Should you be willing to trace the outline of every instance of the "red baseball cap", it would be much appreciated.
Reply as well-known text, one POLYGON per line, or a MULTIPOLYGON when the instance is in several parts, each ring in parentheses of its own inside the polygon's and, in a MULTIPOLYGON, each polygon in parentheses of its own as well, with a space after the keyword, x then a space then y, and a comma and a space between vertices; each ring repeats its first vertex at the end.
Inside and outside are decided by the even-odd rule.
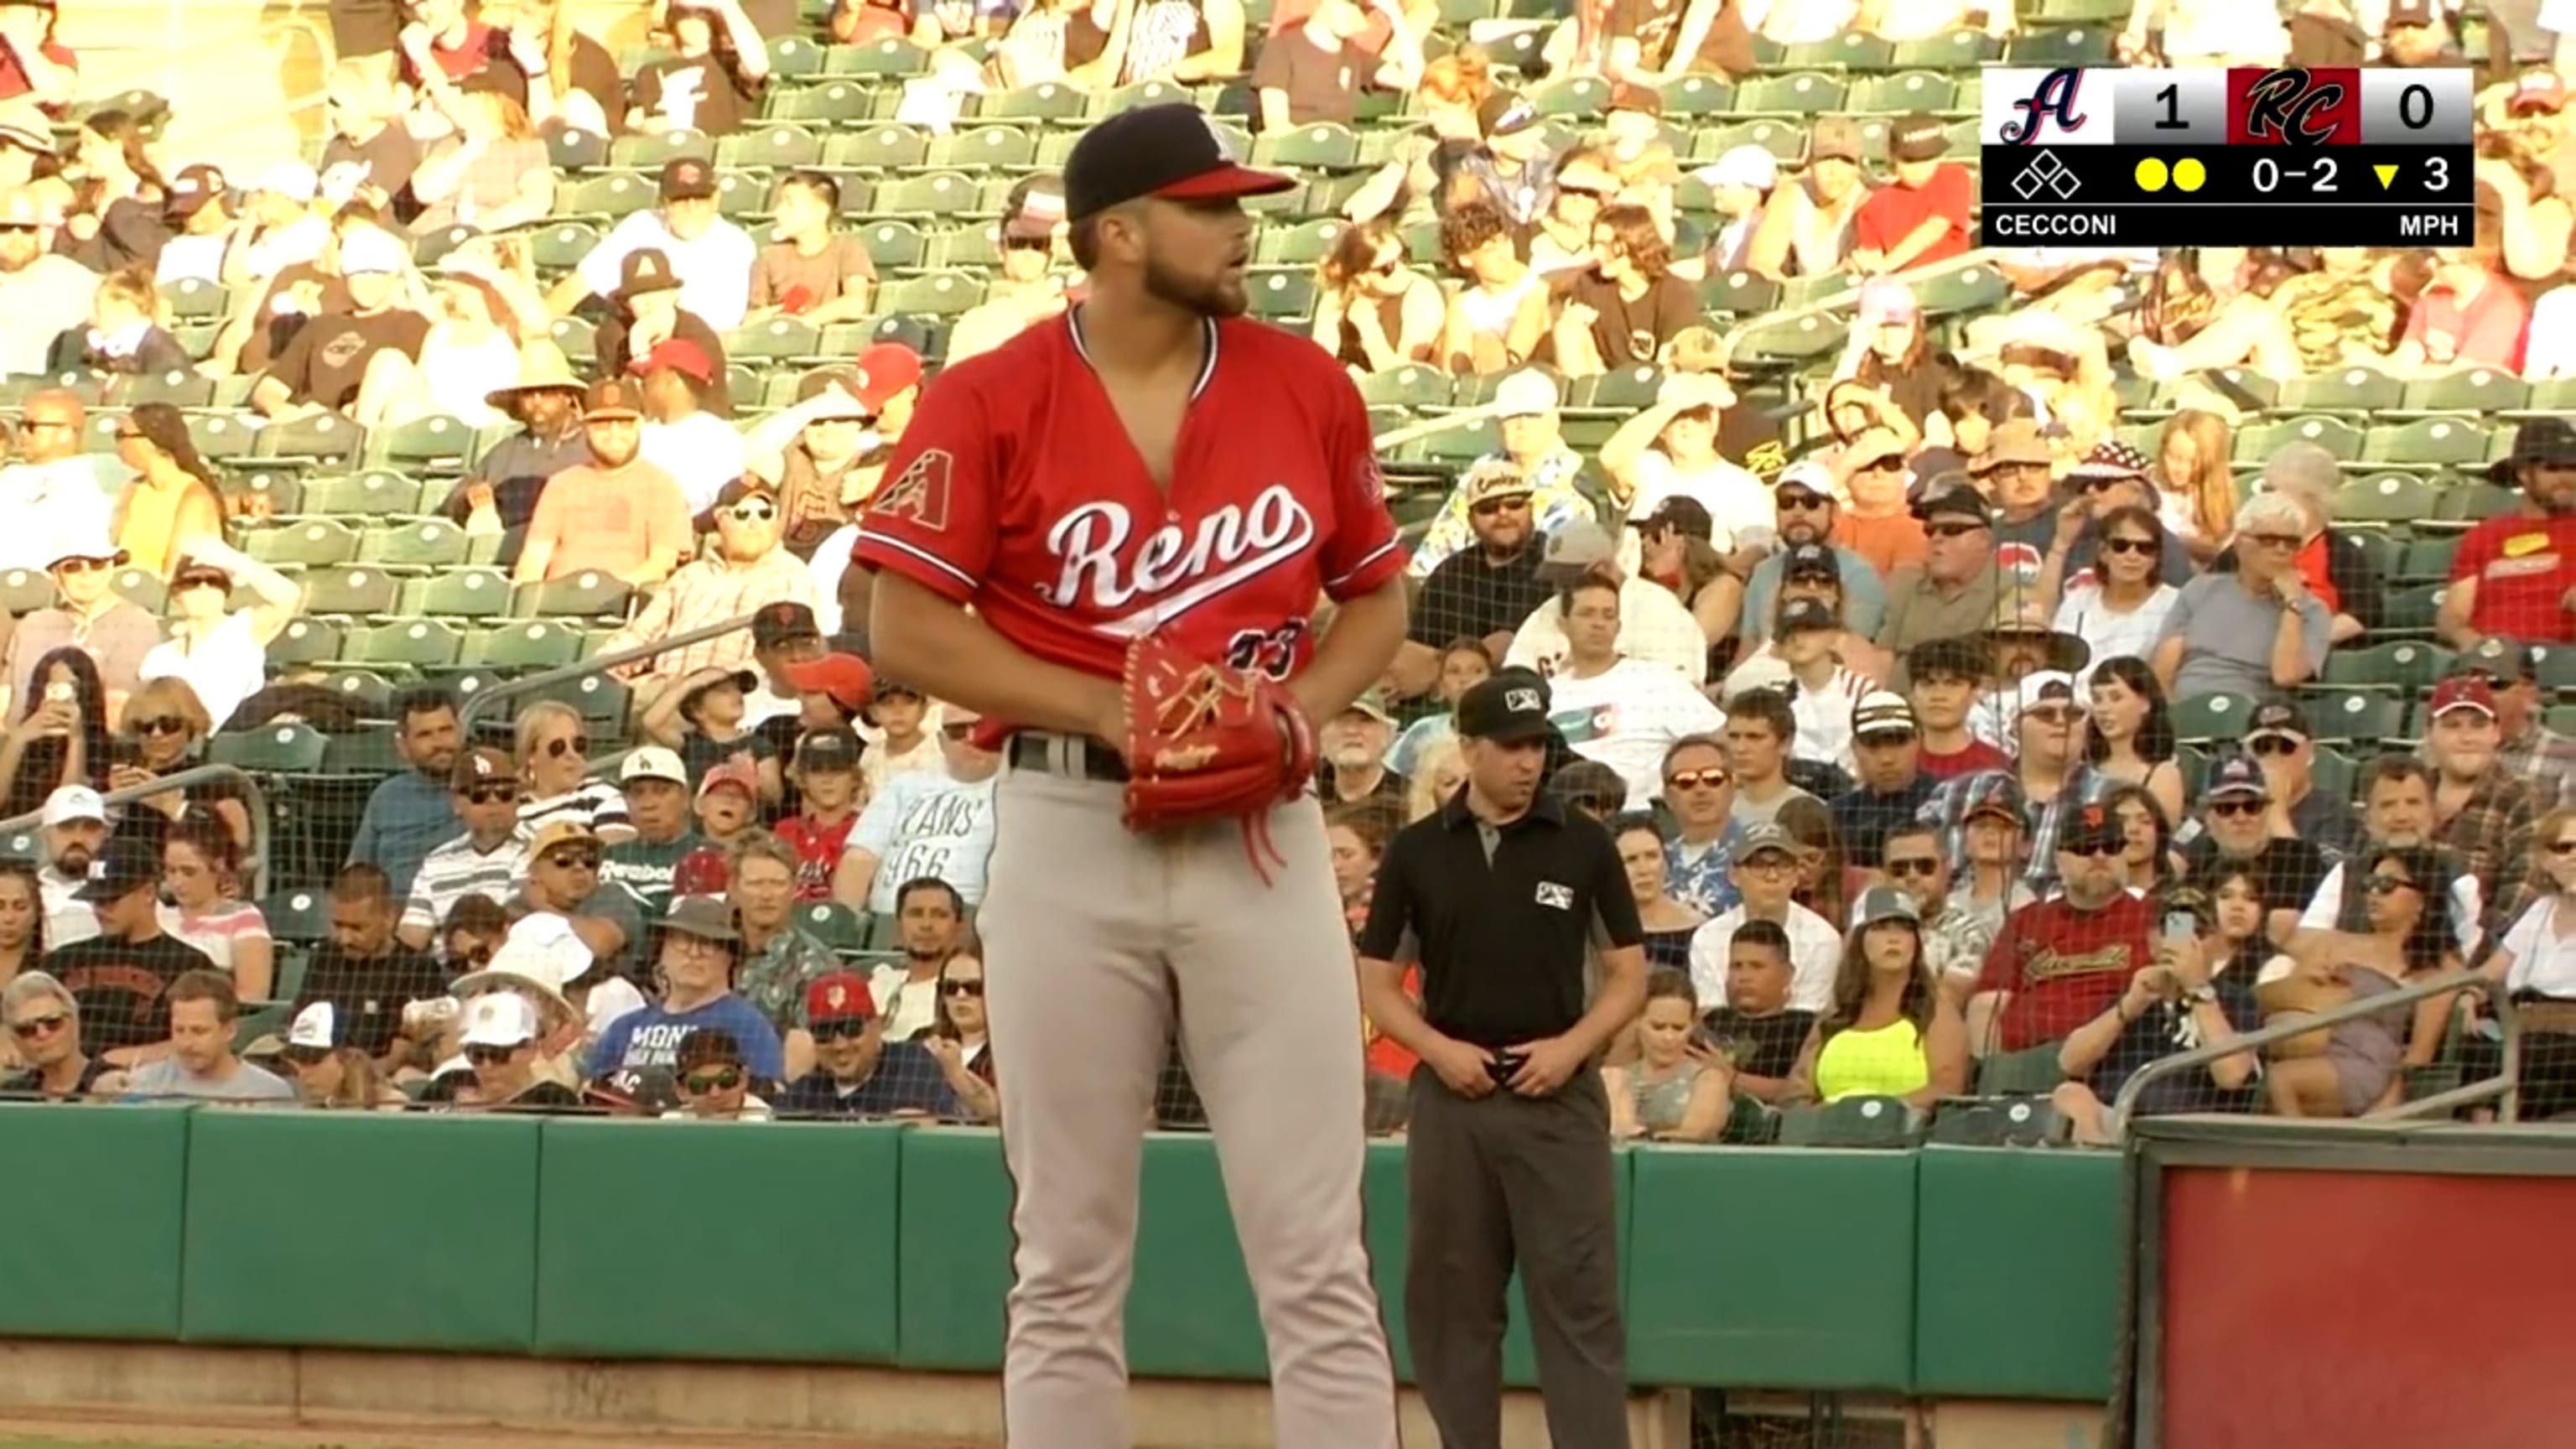
POLYGON ((729 786, 739 789, 756 803, 759 795, 759 780, 757 774, 748 766, 734 761, 710 767, 701 779, 696 798, 703 799, 719 788, 729 786))
POLYGON ((2455 708, 2476 709, 2492 719, 2497 713, 2492 685, 2484 677, 2472 675, 2454 675, 2441 681, 2432 692, 2429 716, 2437 718, 2455 708))
POLYGON ((697 895, 724 895, 730 887, 728 863, 724 851, 714 846, 704 846, 688 852, 674 865, 671 886, 671 899, 677 899, 697 895))
POLYGON ((871 700, 874 681, 873 671, 865 660, 853 654, 835 652, 814 659, 789 663, 782 671, 787 681, 799 691, 825 694, 849 713, 855 714, 871 700))
POLYGON ((878 1013, 867 978, 855 972, 843 970, 826 973, 808 983, 805 993, 806 1016, 809 1024, 873 1019, 878 1013))
POLYGON ((646 354, 630 362, 629 371, 640 377, 665 368, 676 370, 702 384, 710 382, 714 374, 713 362, 699 343, 683 338, 670 338, 659 343, 646 354))
POLYGON ((856 397, 871 415, 881 413, 891 398, 921 383, 924 373, 923 359, 911 347, 899 342, 879 342, 860 351, 854 362, 856 397))
POLYGON ((1301 184, 1296 178, 1246 168, 1235 155, 1233 141, 1195 104, 1177 102, 1137 107, 1102 120, 1081 135, 1063 169, 1067 219, 1077 222, 1123 203, 1147 197, 1200 200, 1273 194, 1294 190, 1301 184))

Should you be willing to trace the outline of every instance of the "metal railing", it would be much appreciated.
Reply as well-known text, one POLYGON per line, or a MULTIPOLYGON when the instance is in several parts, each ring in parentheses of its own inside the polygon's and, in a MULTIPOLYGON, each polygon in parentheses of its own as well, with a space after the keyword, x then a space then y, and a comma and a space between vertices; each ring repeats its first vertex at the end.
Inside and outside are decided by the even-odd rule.
MULTIPOLYGON (((140 784, 106 792, 103 798, 111 807, 131 804, 147 798, 194 785, 226 781, 243 791, 252 837, 245 851, 245 865, 252 879, 265 883, 268 879, 270 832, 270 816, 265 793, 251 774, 231 764, 202 764, 140 784)), ((42 810, 0 820, 0 834, 41 829, 42 810)))
POLYGON ((2204 1068, 2221 1059, 2247 1052, 2257 1053, 2279 1042, 2441 995, 2461 992, 2485 1001, 2503 1030, 2500 1074, 2363 1115, 2370 1120, 2393 1120, 2440 1115, 2490 1100, 2497 1101, 2499 1121, 2509 1124, 2517 1120, 2522 1027, 2519 1013, 2508 999, 2492 990, 2492 983, 2476 972, 2463 970, 2275 1024, 2221 1043, 2157 1059, 2131 1076, 2113 1101, 2114 1120, 2126 1123, 2147 1086, 2160 1079, 2204 1068))
POLYGON ((750 627, 756 614, 747 613, 727 620, 699 627, 623 649, 500 682, 472 694, 459 704, 460 735, 470 741, 474 724, 496 702, 537 692, 655 658, 668 652, 715 639, 750 627))

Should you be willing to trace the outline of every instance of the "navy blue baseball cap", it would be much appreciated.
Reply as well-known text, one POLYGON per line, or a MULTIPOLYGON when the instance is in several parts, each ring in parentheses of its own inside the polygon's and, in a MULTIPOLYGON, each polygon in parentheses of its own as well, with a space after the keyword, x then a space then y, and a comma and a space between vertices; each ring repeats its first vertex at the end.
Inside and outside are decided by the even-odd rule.
POLYGON ((1302 184, 1295 178, 1246 168, 1234 153, 1234 144, 1207 114, 1185 101, 1137 107, 1102 120, 1082 134, 1063 168, 1067 220, 1077 222, 1121 204, 1147 197, 1183 200, 1207 200, 1282 193, 1302 184))

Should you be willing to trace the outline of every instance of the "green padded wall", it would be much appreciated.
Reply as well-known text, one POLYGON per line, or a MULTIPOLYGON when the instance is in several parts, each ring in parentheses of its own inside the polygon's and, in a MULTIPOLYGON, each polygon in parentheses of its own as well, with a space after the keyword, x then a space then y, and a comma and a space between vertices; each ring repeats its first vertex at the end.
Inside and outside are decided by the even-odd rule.
POLYGON ((2126 1237, 2122 1158, 2116 1153, 1929 1147, 1917 1155, 1918 1259, 1915 1362, 1918 1388, 1925 1393, 2081 1401, 2106 1401, 2112 1389, 2126 1237))
MULTIPOLYGON (((525 1352, 534 1340, 539 1119, 432 1114, 396 1121, 373 1114, 206 1109, 193 1115, 188 1161, 182 1335, 191 1341, 525 1352)), ((628 1210, 646 1215, 654 1205, 634 1202, 628 1210)))
POLYGON ((998 1132, 987 1129, 936 1127, 907 1132, 901 1142, 898 1293, 900 1328, 897 1363, 913 1368, 993 1371, 1001 1362, 1006 1294, 1011 1281, 1010 1184, 1003 1163, 998 1132))
POLYGON ((1134 1282, 1127 1301, 1126 1332, 1131 1377, 1264 1379, 1268 1377, 1264 1333, 1225 1197, 1213 1138, 1202 1134, 1153 1134, 1146 1139, 1141 1176, 1143 1191, 1134 1282))
POLYGON ((1661 1148, 1635 1152, 1631 1251, 1626 1255, 1632 1382, 1676 1386, 1903 1391, 1911 1388, 1916 1236, 1913 1153, 1764 1148, 1661 1148))
POLYGON ((778 1123, 749 1131, 735 1124, 565 1118, 544 1123, 538 1201, 535 1349, 538 1353, 577 1357, 892 1362, 898 1339, 898 1206, 901 1124, 778 1123), (674 1270, 711 1291, 673 1293, 674 1270))
POLYGON ((17 1167, 16 1190, 0 1195, 0 1337, 113 1338, 168 1341, 178 1337, 189 1107, 97 1107, 30 1104, 0 1106, 0 1159, 17 1167))

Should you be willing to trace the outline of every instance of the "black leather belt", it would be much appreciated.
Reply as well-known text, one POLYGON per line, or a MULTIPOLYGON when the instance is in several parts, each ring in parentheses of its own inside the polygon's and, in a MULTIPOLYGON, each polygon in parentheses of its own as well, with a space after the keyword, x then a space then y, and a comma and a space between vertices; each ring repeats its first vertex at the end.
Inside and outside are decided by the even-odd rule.
MULTIPOLYGON (((1064 773, 1057 769, 1056 735, 1020 733, 1011 737, 1009 759, 1014 768, 1045 773, 1064 773)), ((1129 777, 1128 769, 1116 751, 1096 740, 1081 740, 1078 778, 1124 783, 1129 777)))

